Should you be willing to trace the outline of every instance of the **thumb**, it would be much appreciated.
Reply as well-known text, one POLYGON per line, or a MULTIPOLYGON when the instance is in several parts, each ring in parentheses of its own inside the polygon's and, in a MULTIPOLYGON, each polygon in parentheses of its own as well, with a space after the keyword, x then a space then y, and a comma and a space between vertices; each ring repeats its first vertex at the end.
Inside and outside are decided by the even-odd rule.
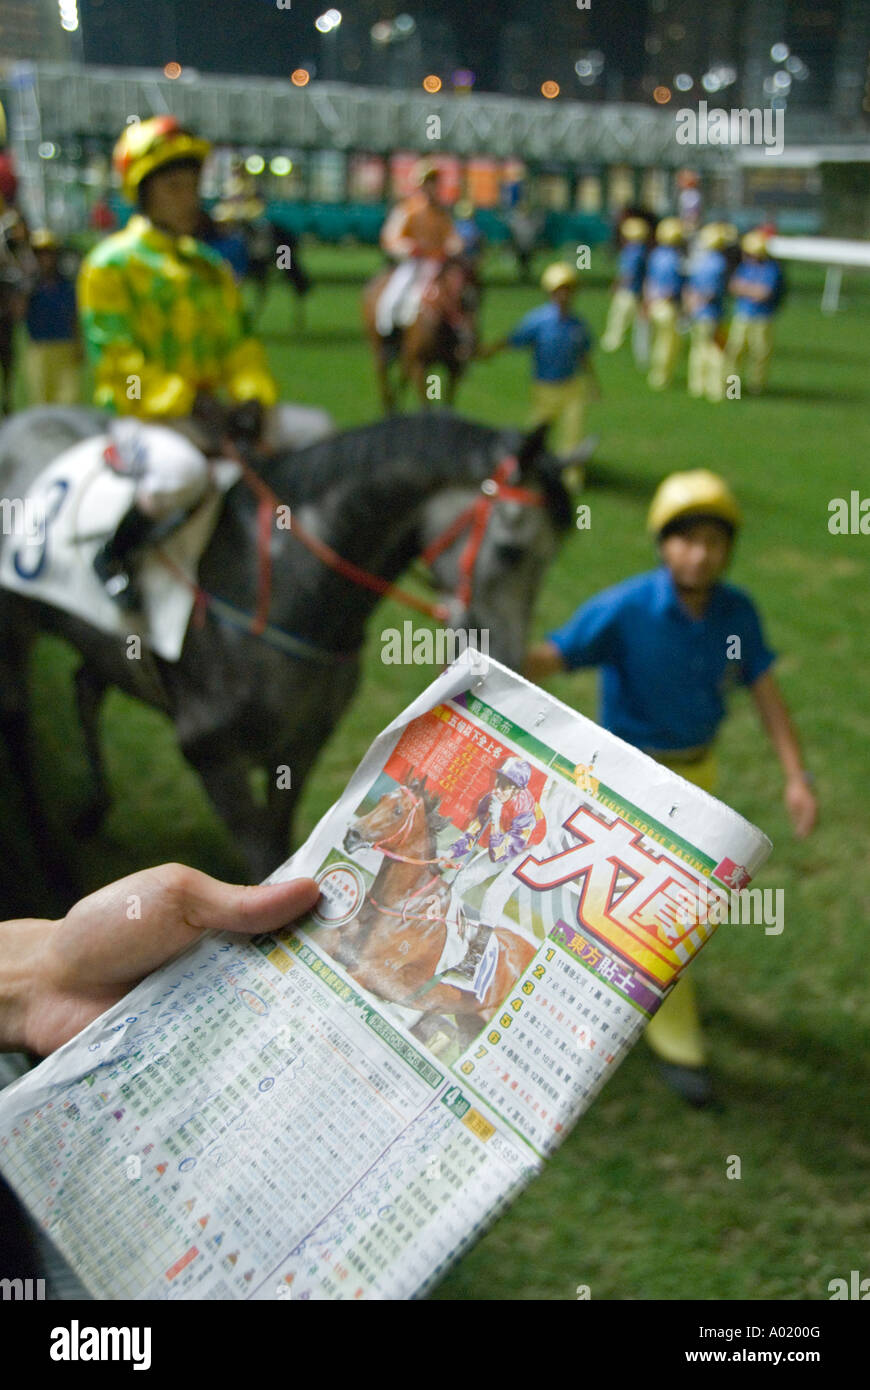
POLYGON ((185 914, 187 921, 201 930, 226 930, 232 932, 257 934, 278 930, 302 916, 314 906, 321 892, 314 879, 303 877, 280 883, 253 886, 225 884, 204 874, 196 876, 196 883, 191 883, 185 914))

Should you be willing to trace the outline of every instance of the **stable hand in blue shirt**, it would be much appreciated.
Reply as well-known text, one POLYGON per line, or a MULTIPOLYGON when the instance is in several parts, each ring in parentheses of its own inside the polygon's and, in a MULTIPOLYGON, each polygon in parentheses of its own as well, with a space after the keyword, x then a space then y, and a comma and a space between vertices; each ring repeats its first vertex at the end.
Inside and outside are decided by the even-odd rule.
POLYGON ((533 351, 533 375, 536 381, 559 382, 571 378, 584 364, 592 345, 592 336, 586 321, 571 313, 563 314, 556 304, 548 303, 533 310, 523 318, 508 338, 508 344, 515 347, 531 347, 533 351))
POLYGON ((778 308, 782 292, 782 273, 777 263, 771 260, 760 261, 748 259, 741 262, 731 282, 730 288, 736 297, 735 313, 743 317, 756 318, 770 317, 778 308))
POLYGON ((586 666, 601 666, 601 724, 638 748, 665 752, 705 745, 712 741, 725 714, 725 693, 730 684, 752 685, 773 663, 774 655, 765 644, 758 615, 749 596, 733 586, 717 583, 713 588, 704 617, 694 619, 681 603, 669 570, 665 567, 634 577, 596 596, 580 607, 564 626, 547 637, 558 650, 567 671, 586 666))

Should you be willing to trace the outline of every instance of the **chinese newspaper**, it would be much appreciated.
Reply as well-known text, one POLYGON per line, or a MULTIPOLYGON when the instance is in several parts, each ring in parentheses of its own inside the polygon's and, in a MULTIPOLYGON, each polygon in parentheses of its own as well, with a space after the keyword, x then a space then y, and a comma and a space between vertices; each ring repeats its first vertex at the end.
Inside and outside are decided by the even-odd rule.
POLYGON ((440 676, 372 745, 339 801, 272 880, 311 873, 322 893, 313 914, 280 933, 250 940, 215 934, 151 976, 60 1050, 0 1094, 0 1170, 94 1296, 101 1299, 405 1299, 425 1294, 531 1179, 585 1110, 714 928, 708 893, 744 888, 771 851, 769 841, 736 813, 504 668, 469 652, 440 676))

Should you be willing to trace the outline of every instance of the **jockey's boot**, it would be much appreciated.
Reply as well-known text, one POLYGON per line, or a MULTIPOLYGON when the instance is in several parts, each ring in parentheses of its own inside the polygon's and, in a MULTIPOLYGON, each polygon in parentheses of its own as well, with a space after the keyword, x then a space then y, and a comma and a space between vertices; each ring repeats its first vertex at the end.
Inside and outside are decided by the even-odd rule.
POLYGON ((135 505, 123 516, 114 534, 96 554, 92 565, 107 592, 126 612, 142 612, 142 598, 140 589, 131 572, 132 565, 139 553, 151 546, 156 546, 172 535, 189 520, 199 505, 199 501, 189 508, 179 508, 165 517, 157 519, 150 518, 135 505))
POLYGON ((463 959, 451 969, 450 974, 466 978, 473 983, 477 970, 486 948, 490 936, 491 928, 483 923, 479 923, 474 933, 470 938, 467 951, 463 959))
POLYGON ((156 523, 134 505, 123 516, 113 536, 103 545, 94 558, 93 567, 109 596, 126 612, 141 611, 141 595, 131 572, 133 555, 151 540, 156 523))

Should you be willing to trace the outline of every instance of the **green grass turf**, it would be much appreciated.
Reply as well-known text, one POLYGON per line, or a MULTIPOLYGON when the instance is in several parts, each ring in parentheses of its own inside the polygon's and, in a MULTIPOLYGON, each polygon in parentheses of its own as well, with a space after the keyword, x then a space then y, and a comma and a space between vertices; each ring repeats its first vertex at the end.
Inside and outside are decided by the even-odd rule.
MULTIPOLYGON (((720 744, 720 795, 772 837, 776 850, 756 883, 785 890, 785 931, 775 938, 758 927, 724 926, 694 968, 722 1106, 719 1113, 690 1113, 662 1086, 641 1043, 535 1183, 435 1292, 438 1299, 570 1299, 586 1283, 594 1298, 826 1298, 829 1279, 870 1272, 870 1209, 866 1199, 870 1153, 866 931, 870 891, 866 844, 870 537, 829 535, 827 502, 856 488, 870 496, 867 346, 870 280, 848 276, 841 313, 827 318, 819 313, 820 273, 792 268, 766 397, 712 405, 686 397, 684 355, 672 390, 650 393, 626 351, 597 359, 604 399, 589 411, 588 425, 603 437, 583 500, 592 506, 592 530, 571 534, 540 595, 536 633, 563 621, 586 596, 653 563, 643 524, 655 482, 672 469, 709 465, 737 488, 747 514, 731 577, 756 596, 779 660, 778 672, 818 781, 823 821, 808 843, 793 840, 782 803, 780 772, 745 696, 737 697, 720 744), (729 1154, 743 1161, 740 1181, 725 1177, 729 1154)), ((71 708, 72 655, 49 639, 39 649, 34 675, 43 785, 61 842, 74 853, 88 888, 147 864, 174 857, 228 877, 240 871, 227 836, 176 750, 168 721, 118 694, 108 699, 103 728, 116 806, 99 838, 77 845, 65 826, 88 787, 84 759, 71 708)), ((288 290, 274 286, 260 327, 287 398, 325 406, 343 426, 368 421, 377 413, 373 377, 359 317, 360 280, 380 262, 369 250, 310 247, 305 260, 317 283, 300 329, 288 290)), ((304 835, 336 797, 374 734, 436 674, 434 670, 380 664, 380 630, 403 621, 405 612, 386 602, 372 621, 362 690, 307 786, 298 829, 304 835)), ((459 410, 491 423, 522 423, 529 395, 526 355, 507 353, 475 366, 459 393, 459 410)), ((483 316, 485 339, 499 336, 541 296, 514 283, 510 260, 494 252, 483 316)), ((599 337, 606 312, 610 258, 596 250, 578 302, 599 337)), ((594 716, 595 678, 586 673, 552 681, 554 694, 594 716)))

